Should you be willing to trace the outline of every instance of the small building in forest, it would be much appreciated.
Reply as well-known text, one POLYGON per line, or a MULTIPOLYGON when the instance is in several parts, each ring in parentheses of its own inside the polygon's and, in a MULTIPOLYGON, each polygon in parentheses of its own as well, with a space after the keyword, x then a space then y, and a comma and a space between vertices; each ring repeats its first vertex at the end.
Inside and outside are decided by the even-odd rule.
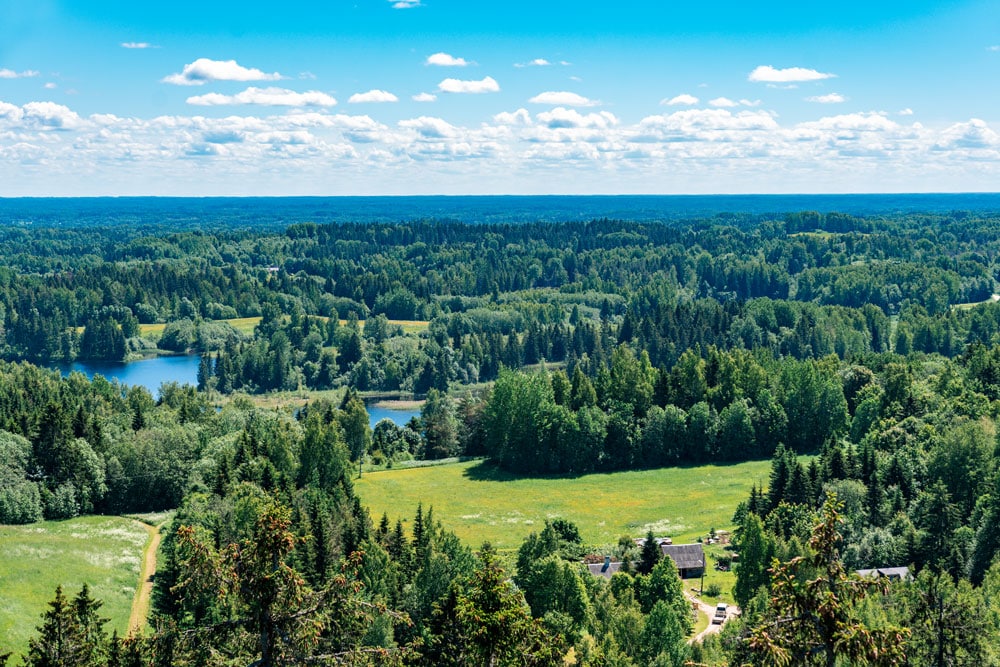
POLYGON ((605 556, 603 563, 587 563, 588 569, 592 575, 599 576, 610 579, 614 573, 618 572, 622 566, 622 562, 618 561, 612 561, 610 556, 605 556))
POLYGON ((682 579, 700 577, 704 573, 706 560, 702 544, 698 543, 677 545, 667 544, 661 544, 661 550, 664 556, 670 557, 677 568, 679 575, 682 579))
POLYGON ((901 566, 899 567, 887 567, 856 570, 856 574, 866 578, 879 578, 883 577, 887 579, 891 582, 900 581, 908 581, 913 578, 908 566, 901 566))

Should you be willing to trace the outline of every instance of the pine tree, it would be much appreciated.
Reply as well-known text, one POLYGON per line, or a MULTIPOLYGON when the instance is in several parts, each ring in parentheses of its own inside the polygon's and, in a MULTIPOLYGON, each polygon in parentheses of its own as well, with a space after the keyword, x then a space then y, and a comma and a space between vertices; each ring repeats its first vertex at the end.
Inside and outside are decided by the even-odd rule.
POLYGON ((638 569, 638 571, 644 574, 650 573, 663 555, 652 529, 649 529, 642 547, 638 569))

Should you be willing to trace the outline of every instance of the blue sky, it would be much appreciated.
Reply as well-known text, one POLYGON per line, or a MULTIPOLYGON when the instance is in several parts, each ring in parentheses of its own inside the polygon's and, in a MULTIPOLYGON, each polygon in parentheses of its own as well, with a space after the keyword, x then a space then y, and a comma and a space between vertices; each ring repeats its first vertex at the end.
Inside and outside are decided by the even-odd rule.
POLYGON ((804 3, 800 2, 527 2, 483 3, 449 0, 375 0, 271 3, 8 0, 0 4, 0 195, 129 195, 613 193, 996 191, 1000 169, 1000 16, 994 1, 949 1, 804 3))

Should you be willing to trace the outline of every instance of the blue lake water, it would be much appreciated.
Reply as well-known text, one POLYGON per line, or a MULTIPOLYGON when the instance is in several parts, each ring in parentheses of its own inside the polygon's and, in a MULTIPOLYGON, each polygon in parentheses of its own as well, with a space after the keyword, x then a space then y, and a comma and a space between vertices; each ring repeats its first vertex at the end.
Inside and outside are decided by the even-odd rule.
MULTIPOLYGON (((99 374, 110 380, 116 379, 122 384, 143 386, 158 398, 161 384, 167 382, 196 385, 198 368, 201 357, 197 355, 155 357, 122 363, 95 361, 80 361, 69 364, 61 364, 55 367, 65 375, 75 371, 80 372, 90 378, 99 374)), ((388 418, 399 426, 404 426, 412 417, 420 415, 420 409, 389 409, 368 404, 367 408, 372 429, 381 419, 388 418)))
POLYGON ((370 420, 370 426, 373 428, 381 419, 389 419, 398 426, 405 426, 411 418, 420 416, 420 409, 389 409, 373 405, 366 405, 370 420))
POLYGON ((160 385, 166 382, 176 382, 180 384, 197 385, 197 373, 200 359, 198 355, 153 357, 129 362, 80 361, 69 364, 61 364, 55 367, 65 375, 75 371, 81 372, 89 378, 99 374, 110 380, 116 379, 122 384, 143 386, 151 392, 154 397, 158 397, 160 385))

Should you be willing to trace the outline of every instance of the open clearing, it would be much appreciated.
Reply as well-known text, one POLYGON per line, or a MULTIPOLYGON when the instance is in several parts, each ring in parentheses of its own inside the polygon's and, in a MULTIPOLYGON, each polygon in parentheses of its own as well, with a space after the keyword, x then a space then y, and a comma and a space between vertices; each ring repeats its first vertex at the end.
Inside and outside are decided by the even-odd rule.
POLYGON ((49 601, 54 597, 56 586, 61 584, 68 598, 75 597, 84 582, 90 586, 92 596, 104 602, 99 614, 111 620, 105 627, 109 633, 116 628, 121 636, 127 632, 130 613, 140 574, 140 563, 149 535, 140 522, 122 517, 87 516, 60 522, 44 522, 22 526, 0 526, 0 655, 12 650, 16 655, 26 652, 28 639, 33 636, 49 601))
POLYGON ((479 460, 446 465, 365 473, 354 486, 376 523, 384 512, 393 520, 411 521, 419 501, 425 509, 433 506, 434 518, 474 548, 488 541, 500 549, 516 549, 527 534, 541 530, 545 520, 560 517, 576 522, 586 543, 596 546, 614 544, 621 535, 642 536, 651 527, 657 535, 670 535, 676 543, 690 542, 712 529, 730 529, 735 506, 749 495, 751 486, 768 480, 770 461, 597 474, 550 477, 521 477, 499 470, 479 460))
MULTIPOLYGON (((261 317, 249 317, 220 320, 228 323, 241 332, 247 335, 252 335, 255 328, 260 321, 261 317)), ((389 325, 398 325, 406 334, 415 334, 428 329, 429 322, 417 320, 389 320, 389 325)), ((158 339, 163 334, 166 323, 140 324, 140 335, 147 338, 158 339)), ((364 328, 364 319, 358 323, 364 328)), ((346 320, 340 320, 341 324, 346 324, 346 320)), ((78 333, 82 333, 82 328, 78 328, 78 333)))

